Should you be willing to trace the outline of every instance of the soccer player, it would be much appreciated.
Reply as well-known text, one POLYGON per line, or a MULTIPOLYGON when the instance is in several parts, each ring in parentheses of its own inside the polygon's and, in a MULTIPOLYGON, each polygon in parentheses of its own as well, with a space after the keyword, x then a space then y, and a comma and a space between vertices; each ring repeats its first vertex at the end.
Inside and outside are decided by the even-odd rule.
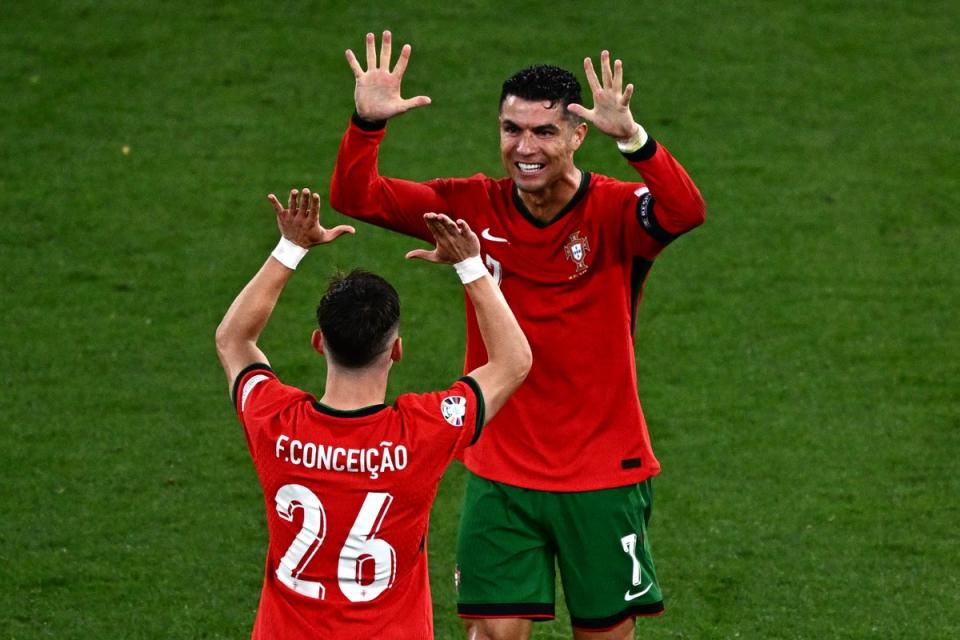
MULTIPOLYGON (((350 216, 422 239, 429 238, 420 216, 426 211, 444 211, 481 231, 483 258, 530 340, 535 362, 526 381, 489 426, 482 441, 462 454, 468 473, 457 551, 458 609, 470 638, 528 638, 534 620, 554 617, 555 562, 559 568, 576 638, 632 638, 635 616, 657 614, 664 609, 646 530, 651 511, 650 479, 659 472, 638 398, 633 342, 637 307, 651 264, 667 244, 704 221, 704 203, 695 185, 675 158, 634 120, 630 107, 634 85, 624 85, 622 63, 601 52, 599 78, 590 57, 583 61, 594 107, 582 106, 580 83, 565 69, 543 65, 525 68, 504 82, 499 105, 500 154, 507 177, 498 179, 479 175, 420 183, 380 176, 376 160, 388 119, 431 102, 429 97, 402 98, 401 82, 410 57, 410 45, 404 45, 392 70, 391 33, 384 31, 378 57, 373 33, 366 35, 366 69, 349 49, 345 56, 355 76, 355 113, 343 138, 331 184, 331 206, 350 216), (578 168, 573 158, 588 132, 588 124, 615 140, 627 163, 644 181, 626 182, 578 168)), ((472 303, 468 299, 466 371, 483 361, 485 353, 472 303)))
POLYGON ((410 251, 406 257, 454 264, 475 309, 480 334, 489 358, 441 392, 400 395, 392 406, 384 404, 388 373, 401 356, 398 294, 383 278, 360 270, 333 279, 317 309, 319 328, 312 335, 312 346, 327 359, 326 386, 320 399, 280 382, 257 343, 283 288, 307 250, 355 230, 345 225, 327 230, 319 225, 319 197, 307 190, 291 192, 287 209, 271 194, 282 237, 276 249, 231 305, 216 332, 217 349, 264 493, 269 539, 264 582, 252 638, 366 638, 421 639, 433 637, 426 548, 429 511, 441 476, 449 461, 479 439, 482 427, 497 411, 530 370, 530 348, 509 308, 479 258, 479 240, 467 224, 430 212, 423 217, 437 248, 410 251))

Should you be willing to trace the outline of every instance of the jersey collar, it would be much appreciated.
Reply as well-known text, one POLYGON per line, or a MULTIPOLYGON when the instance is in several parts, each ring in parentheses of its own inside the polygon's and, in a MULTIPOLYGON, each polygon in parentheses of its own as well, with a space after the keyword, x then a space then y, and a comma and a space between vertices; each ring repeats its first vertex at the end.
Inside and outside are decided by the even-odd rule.
POLYGON ((351 410, 339 410, 317 401, 313 401, 313 407, 319 412, 332 417, 345 418, 357 418, 369 416, 387 408, 387 404, 378 404, 351 410))
POLYGON ((515 183, 512 185, 512 196, 513 202, 518 211, 533 225, 540 228, 544 228, 560 220, 576 206, 583 198, 586 194, 591 178, 591 174, 583 169, 580 183, 576 192, 570 200, 553 219, 547 222, 542 221, 535 217, 529 210, 519 195, 519 191, 515 183))

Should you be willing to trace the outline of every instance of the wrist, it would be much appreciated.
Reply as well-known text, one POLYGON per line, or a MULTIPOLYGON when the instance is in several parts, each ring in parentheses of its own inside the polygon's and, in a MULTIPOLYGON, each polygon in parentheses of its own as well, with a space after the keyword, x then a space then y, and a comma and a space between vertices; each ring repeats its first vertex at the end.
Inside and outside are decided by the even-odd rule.
POLYGON ((270 255, 284 266, 292 270, 296 269, 299 263, 308 252, 308 249, 296 244, 282 236, 277 245, 270 255))
POLYGON ((352 117, 352 122, 359 128, 366 131, 377 131, 385 128, 387 120, 370 120, 360 115, 359 112, 355 111, 352 117))
POLYGON ((479 254, 465 259, 453 265, 461 281, 465 285, 479 279, 489 274, 479 254))
POLYGON ((646 144, 649 138, 648 134, 642 126, 635 122, 635 128, 634 133, 627 138, 617 140, 618 147, 621 152, 627 154, 636 152, 646 144))

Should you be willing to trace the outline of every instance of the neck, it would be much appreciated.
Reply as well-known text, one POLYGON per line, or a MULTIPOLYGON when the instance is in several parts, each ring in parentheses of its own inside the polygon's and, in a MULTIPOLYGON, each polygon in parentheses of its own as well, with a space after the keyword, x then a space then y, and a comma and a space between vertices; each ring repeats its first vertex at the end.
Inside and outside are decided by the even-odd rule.
POLYGON ((532 216, 543 222, 551 222, 570 201, 579 189, 582 178, 582 171, 572 166, 559 180, 535 192, 518 189, 520 198, 532 216))
POLYGON ((345 411, 353 410, 384 403, 386 392, 389 365, 385 367, 370 367, 362 369, 345 369, 328 362, 325 390, 320 402, 332 408, 345 411))

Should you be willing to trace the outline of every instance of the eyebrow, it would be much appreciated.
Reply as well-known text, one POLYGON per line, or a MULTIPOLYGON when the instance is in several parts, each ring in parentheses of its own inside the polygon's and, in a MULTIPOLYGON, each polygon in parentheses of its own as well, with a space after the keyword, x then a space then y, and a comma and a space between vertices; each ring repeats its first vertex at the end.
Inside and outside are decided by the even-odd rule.
MULTIPOLYGON (((561 131, 558 126, 554 124, 547 124, 531 128, 536 133, 553 133, 561 131)), ((507 126, 513 127, 519 129, 524 129, 521 126, 509 119, 503 119, 501 124, 506 127, 507 126)))

